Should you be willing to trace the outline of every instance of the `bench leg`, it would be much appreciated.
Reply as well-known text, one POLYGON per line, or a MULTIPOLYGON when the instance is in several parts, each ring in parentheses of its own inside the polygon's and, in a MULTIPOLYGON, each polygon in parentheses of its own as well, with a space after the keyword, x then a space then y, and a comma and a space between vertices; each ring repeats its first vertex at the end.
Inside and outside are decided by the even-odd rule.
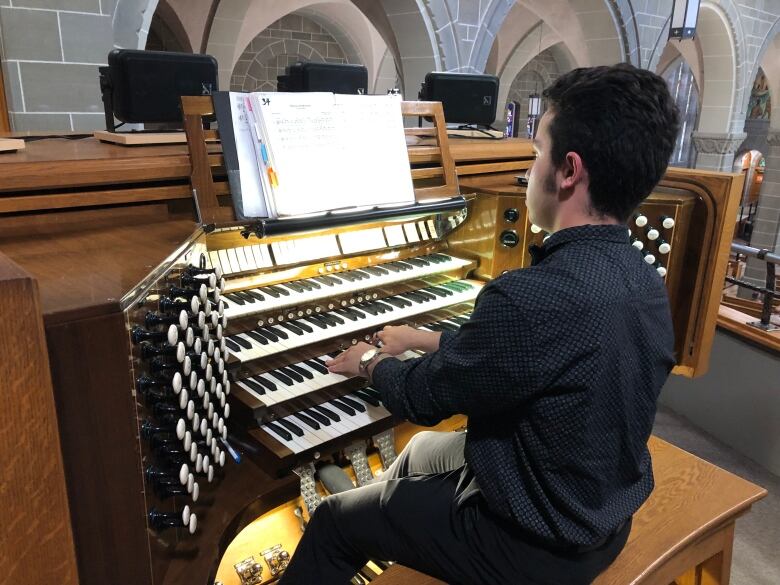
POLYGON ((734 523, 732 522, 714 535, 719 541, 719 551, 709 558, 688 570, 669 585, 729 585, 731 567, 734 531, 734 523))

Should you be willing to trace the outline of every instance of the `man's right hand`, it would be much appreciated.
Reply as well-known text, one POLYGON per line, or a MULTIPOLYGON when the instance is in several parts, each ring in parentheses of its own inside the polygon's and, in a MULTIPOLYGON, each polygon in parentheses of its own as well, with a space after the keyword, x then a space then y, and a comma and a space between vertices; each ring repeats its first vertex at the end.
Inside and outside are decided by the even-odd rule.
POLYGON ((398 355, 410 349, 418 349, 426 352, 437 351, 439 344, 440 333, 419 330, 406 325, 400 326, 386 326, 374 336, 381 342, 383 351, 391 355, 398 355))

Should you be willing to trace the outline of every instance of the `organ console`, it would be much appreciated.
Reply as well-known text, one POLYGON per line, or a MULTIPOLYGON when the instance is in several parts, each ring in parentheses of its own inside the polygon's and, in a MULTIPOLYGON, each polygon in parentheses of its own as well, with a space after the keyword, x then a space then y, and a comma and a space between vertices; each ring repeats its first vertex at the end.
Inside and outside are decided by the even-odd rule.
MULTIPOLYGON (((359 485, 388 464, 415 429, 392 416, 366 381, 328 373, 323 361, 350 343, 368 339, 385 324, 406 323, 433 330, 453 330, 466 321, 483 282, 530 264, 527 246, 546 237, 527 217, 524 188, 513 178, 533 164, 530 144, 522 140, 447 143, 440 107, 407 104, 407 114, 435 114, 434 138, 409 149, 418 204, 400 208, 257 222, 237 222, 233 216, 218 145, 206 145, 201 116, 211 114, 210 98, 184 99, 190 154, 172 146, 129 150, 104 144, 44 141, 0 160, 1 298, 18 310, 1 325, 3 339, 24 338, 32 367, 8 369, 9 404, 29 401, 26 376, 45 374, 34 387, 39 414, 26 421, 4 418, 4 430, 30 445, 33 470, 11 458, 8 440, 2 447, 11 485, 46 477, 50 497, 41 499, 50 527, 25 506, 14 510, 43 543, 45 533, 58 535, 56 561, 25 574, 22 562, 0 568, 19 582, 76 580, 84 585, 257 584, 274 580, 284 569, 310 513, 323 495, 315 473, 325 463, 346 467, 359 485)), ((665 279, 673 308, 679 372, 693 376, 705 370, 728 252, 730 224, 740 193, 738 175, 672 170, 627 225, 638 253, 665 279)), ((13 542, 28 567, 36 564, 31 550, 18 535, 13 542)), ((466 422, 458 416, 440 428, 456 429, 466 422)), ((366 581, 382 567, 374 564, 365 570, 366 581)))

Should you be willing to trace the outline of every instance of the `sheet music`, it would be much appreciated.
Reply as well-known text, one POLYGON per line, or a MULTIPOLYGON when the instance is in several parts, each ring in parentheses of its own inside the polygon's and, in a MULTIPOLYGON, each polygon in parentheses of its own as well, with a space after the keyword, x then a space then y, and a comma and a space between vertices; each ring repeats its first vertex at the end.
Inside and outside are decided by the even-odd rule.
POLYGON ((231 112, 240 173, 242 208, 240 212, 244 217, 269 217, 265 194, 262 187, 260 172, 252 139, 252 129, 250 125, 254 122, 249 118, 244 101, 246 94, 237 92, 230 92, 231 112))
POLYGON ((399 101, 393 96, 345 96, 328 93, 261 93, 250 95, 253 113, 266 148, 266 156, 261 169, 268 191, 269 207, 281 216, 298 215, 329 210, 415 201, 404 135, 399 101))

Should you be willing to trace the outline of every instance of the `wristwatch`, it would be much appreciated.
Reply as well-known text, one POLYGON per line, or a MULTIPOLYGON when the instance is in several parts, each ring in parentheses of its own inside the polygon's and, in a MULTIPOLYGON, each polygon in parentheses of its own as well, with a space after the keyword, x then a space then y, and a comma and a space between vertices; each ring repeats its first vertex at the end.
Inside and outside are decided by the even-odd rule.
POLYGON ((363 374, 367 374, 367 368, 376 358, 382 354, 381 349, 377 348, 372 348, 364 353, 361 357, 359 364, 359 371, 363 374))

